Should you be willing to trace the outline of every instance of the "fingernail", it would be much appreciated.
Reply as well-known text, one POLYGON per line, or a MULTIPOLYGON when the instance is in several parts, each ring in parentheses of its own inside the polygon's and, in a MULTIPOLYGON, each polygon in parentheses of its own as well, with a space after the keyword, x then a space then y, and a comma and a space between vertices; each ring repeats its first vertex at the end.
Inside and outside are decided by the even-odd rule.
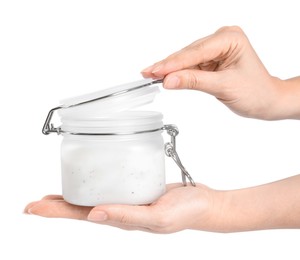
POLYGON ((180 81, 178 77, 176 76, 169 76, 171 77, 167 77, 167 78, 164 82, 164 87, 169 89, 176 88, 179 86, 180 81))
MULTIPOLYGON (((32 210, 33 209, 29 208, 26 213, 26 214, 33 215, 32 210)), ((25 212, 24 211, 24 213, 25 213, 25 212)))
POLYGON ((98 222, 99 221, 103 221, 107 220, 107 216, 108 217, 106 213, 106 212, 98 210, 100 211, 98 211, 95 210, 91 212, 90 213, 88 216, 88 220, 90 221, 94 221, 98 222))
POLYGON ((36 209, 36 206, 32 206, 34 207, 30 207, 27 211, 27 214, 31 215, 35 215, 35 213, 34 209, 36 209))
POLYGON ((23 211, 23 213, 28 214, 32 214, 28 211, 30 210, 38 204, 38 202, 36 201, 34 202, 32 202, 27 205, 23 211))
POLYGON ((151 73, 153 74, 157 74, 160 70, 161 69, 161 65, 157 65, 159 66, 154 67, 151 73))
POLYGON ((29 211, 29 209, 25 209, 24 211, 23 209, 23 214, 30 214, 29 211))

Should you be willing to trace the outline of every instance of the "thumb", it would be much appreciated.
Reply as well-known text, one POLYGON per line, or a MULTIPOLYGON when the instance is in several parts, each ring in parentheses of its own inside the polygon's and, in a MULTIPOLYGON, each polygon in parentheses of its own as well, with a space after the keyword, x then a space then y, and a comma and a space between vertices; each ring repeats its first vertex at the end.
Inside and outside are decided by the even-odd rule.
POLYGON ((151 217, 150 210, 149 206, 141 206, 119 205, 100 205, 102 206, 97 206, 93 208, 90 212, 88 216, 88 220, 91 221, 98 222, 111 221, 125 225, 131 226, 148 227, 151 225, 151 217))
POLYGON ((222 90, 221 81, 222 76, 220 74, 223 72, 205 71, 198 70, 192 69, 185 69, 187 70, 182 70, 168 74, 164 79, 163 86, 167 89, 192 89, 202 91, 210 94, 215 96, 219 96, 222 90))

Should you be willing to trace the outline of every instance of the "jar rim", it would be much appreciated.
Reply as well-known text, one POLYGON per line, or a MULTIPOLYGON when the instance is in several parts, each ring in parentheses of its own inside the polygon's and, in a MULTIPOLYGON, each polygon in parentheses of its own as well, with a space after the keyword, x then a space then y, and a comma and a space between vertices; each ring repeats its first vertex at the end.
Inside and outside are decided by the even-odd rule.
POLYGON ((129 133, 148 132, 160 130, 163 126, 163 116, 160 112, 150 111, 122 111, 124 112, 115 113, 109 116, 103 117, 92 115, 88 117, 76 114, 61 117, 62 124, 61 128, 61 132, 78 134, 82 133, 93 134, 115 134, 120 133, 124 134, 129 133))

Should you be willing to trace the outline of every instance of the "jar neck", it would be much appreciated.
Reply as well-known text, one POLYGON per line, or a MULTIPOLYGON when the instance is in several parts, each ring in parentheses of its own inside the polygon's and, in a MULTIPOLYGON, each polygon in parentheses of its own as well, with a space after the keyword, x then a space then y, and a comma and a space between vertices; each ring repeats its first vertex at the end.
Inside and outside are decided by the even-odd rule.
POLYGON ((99 118, 85 116, 84 118, 77 115, 70 116, 61 118, 62 124, 61 129, 60 127, 62 133, 74 135, 100 135, 104 136, 117 135, 128 135, 149 133, 159 131, 163 128, 162 114, 157 112, 141 111, 126 111, 128 112, 116 113, 109 117, 103 117, 99 118))

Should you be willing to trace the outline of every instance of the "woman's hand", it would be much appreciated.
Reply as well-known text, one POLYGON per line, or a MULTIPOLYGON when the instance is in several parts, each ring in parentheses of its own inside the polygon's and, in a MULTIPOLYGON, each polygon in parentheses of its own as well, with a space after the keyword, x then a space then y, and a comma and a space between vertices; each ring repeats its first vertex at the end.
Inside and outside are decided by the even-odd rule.
POLYGON ((143 77, 160 78, 164 78, 164 87, 168 89, 180 89, 185 88, 198 90, 206 92, 214 96, 236 113, 242 116, 268 120, 290 118, 300 118, 300 78, 293 84, 289 81, 283 81, 270 75, 256 54, 244 32, 238 27, 223 27, 213 34, 197 41, 177 52, 147 68, 142 71, 143 77), (291 86, 297 84, 298 86, 291 86))
POLYGON ((200 184, 195 187, 191 186, 184 187, 182 184, 169 184, 166 193, 156 201, 149 205, 140 206, 120 205, 101 205, 94 207, 84 207, 72 205, 64 201, 62 197, 58 195, 52 195, 46 197, 40 201, 30 203, 25 209, 25 213, 55 218, 66 218, 86 220, 101 224, 109 225, 128 230, 139 230, 158 233, 171 233, 186 229, 190 229, 220 232, 231 232, 255 230, 286 228, 300 228, 300 194, 299 190, 300 180, 300 175, 296 175, 282 180, 267 184, 243 189, 227 191, 217 191, 200 184))
POLYGON ((139 230, 158 233, 170 233, 186 229, 198 229, 214 231, 218 231, 219 220, 222 215, 220 211, 222 208, 222 196, 220 192, 211 189, 199 183, 196 187, 190 186, 185 187, 180 184, 169 184, 166 193, 156 201, 150 205, 139 206, 121 205, 102 205, 94 207, 83 207, 69 204, 63 200, 62 196, 56 195, 47 196, 39 201, 30 203, 25 209, 25 213, 54 218, 67 218, 92 221, 100 224, 104 224, 114 226, 128 230, 139 230))

